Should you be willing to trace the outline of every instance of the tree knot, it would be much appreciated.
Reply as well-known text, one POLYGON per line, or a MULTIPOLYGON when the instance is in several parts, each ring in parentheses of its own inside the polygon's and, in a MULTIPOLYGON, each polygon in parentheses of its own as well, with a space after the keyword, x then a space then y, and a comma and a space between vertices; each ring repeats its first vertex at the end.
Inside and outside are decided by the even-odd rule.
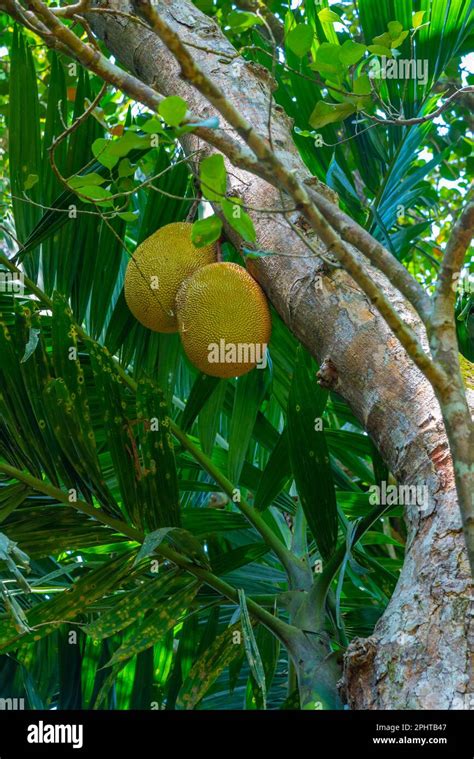
POLYGON ((317 376, 318 384, 322 387, 331 390, 335 390, 339 382, 339 375, 336 366, 330 358, 326 358, 323 362, 316 376, 317 376))

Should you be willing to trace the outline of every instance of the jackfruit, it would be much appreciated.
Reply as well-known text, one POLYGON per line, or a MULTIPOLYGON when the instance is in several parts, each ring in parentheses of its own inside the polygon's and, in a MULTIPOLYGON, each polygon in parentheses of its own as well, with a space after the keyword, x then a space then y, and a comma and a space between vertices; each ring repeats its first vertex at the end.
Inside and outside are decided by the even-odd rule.
POLYGON ((216 260, 217 248, 215 244, 198 248, 192 243, 191 236, 192 223, 178 222, 166 225, 146 239, 138 246, 127 267, 124 285, 125 300, 134 317, 147 328, 159 332, 169 333, 178 331, 175 307, 176 294, 182 282, 202 266, 210 264, 216 260))
POLYGON ((266 297, 258 284, 245 269, 235 263, 214 263, 201 268, 183 283, 178 291, 176 304, 179 330, 185 352, 192 364, 206 374, 223 378, 235 377, 247 373, 257 365, 264 367, 267 359, 266 348, 271 332, 271 319, 266 297))

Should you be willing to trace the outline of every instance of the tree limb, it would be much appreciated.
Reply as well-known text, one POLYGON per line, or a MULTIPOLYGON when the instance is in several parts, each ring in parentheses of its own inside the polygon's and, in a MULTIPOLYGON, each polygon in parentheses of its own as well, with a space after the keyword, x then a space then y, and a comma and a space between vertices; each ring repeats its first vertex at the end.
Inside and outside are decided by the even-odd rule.
POLYGON ((433 320, 435 324, 445 316, 451 316, 455 305, 457 281, 464 262, 465 255, 474 235, 474 200, 470 200, 465 205, 455 224, 448 242, 438 275, 438 281, 433 303, 433 320))
POLYGON ((182 76, 209 100, 251 149, 259 161, 266 165, 279 185, 288 192, 314 229, 325 243, 329 252, 333 252, 344 267, 378 310, 401 343, 411 358, 435 387, 445 388, 450 381, 442 368, 435 364, 426 353, 413 331, 399 316, 396 310, 360 264, 350 250, 313 203, 304 185, 292 172, 288 171, 272 150, 269 144, 225 96, 223 92, 199 67, 176 33, 148 1, 134 0, 134 6, 149 22, 151 27, 175 57, 181 68, 182 76))

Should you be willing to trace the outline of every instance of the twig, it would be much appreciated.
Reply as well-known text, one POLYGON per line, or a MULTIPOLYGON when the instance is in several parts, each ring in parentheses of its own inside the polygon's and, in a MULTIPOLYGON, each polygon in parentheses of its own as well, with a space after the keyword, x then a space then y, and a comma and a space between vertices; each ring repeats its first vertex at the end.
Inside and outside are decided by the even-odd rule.
POLYGON ((435 387, 444 388, 449 384, 449 379, 442 368, 433 362, 422 346, 412 329, 400 317, 397 311, 339 236, 311 199, 304 185, 292 172, 287 169, 269 147, 268 143, 239 112, 215 83, 199 68, 179 37, 150 4, 134 0, 135 7, 148 21, 151 27, 174 56, 180 65, 182 76, 200 92, 219 112, 235 130, 253 152, 260 164, 266 167, 267 173, 273 176, 273 181, 288 192, 309 223, 327 245, 327 252, 334 252, 340 262, 374 305, 403 346, 410 357, 435 387))
POLYGON ((76 118, 72 124, 68 127, 56 138, 52 142, 48 150, 50 165, 59 182, 69 189, 71 189, 59 170, 55 161, 55 152, 59 145, 71 134, 78 129, 80 125, 84 122, 97 106, 107 90, 107 82, 104 82, 98 94, 81 115, 76 118))
POLYGON ((445 100, 443 104, 439 106, 436 110, 424 116, 409 119, 397 118, 388 118, 382 119, 362 111, 365 117, 379 124, 387 125, 406 126, 411 126, 425 123, 434 119, 441 115, 444 111, 448 109, 452 102, 459 97, 467 93, 474 93, 474 86, 469 86, 460 89, 455 92, 445 100))
POLYGON ((284 27, 281 21, 273 14, 262 0, 234 0, 236 6, 237 6, 243 10, 254 13, 262 18, 265 22, 266 27, 270 30, 276 42, 280 45, 284 42, 284 27))

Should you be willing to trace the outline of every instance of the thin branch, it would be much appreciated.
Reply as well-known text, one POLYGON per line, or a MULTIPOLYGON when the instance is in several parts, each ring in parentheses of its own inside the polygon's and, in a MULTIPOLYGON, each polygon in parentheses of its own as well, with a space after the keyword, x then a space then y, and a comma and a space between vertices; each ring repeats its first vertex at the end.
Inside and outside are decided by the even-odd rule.
POLYGON ((273 14, 262 0, 234 0, 236 6, 245 11, 254 13, 262 18, 266 23, 278 45, 284 44, 284 26, 280 20, 273 14))
POLYGON ((387 125, 406 126, 412 126, 425 123, 433 120, 442 114, 446 110, 447 110, 454 100, 468 93, 474 93, 474 86, 468 86, 458 90, 446 99, 443 104, 439 106, 436 110, 424 116, 409 119, 397 118, 388 118, 382 119, 364 112, 363 111, 365 117, 379 124, 387 125))
MULTIPOLYGON (((398 261, 364 230, 346 216, 336 205, 329 202, 322 196, 312 198, 320 210, 336 225, 343 224, 345 239, 360 247, 361 252, 369 258, 373 264, 393 280, 393 282, 417 310, 421 317, 425 317, 428 298, 418 284, 398 261)), ((209 144, 224 153, 234 165, 257 175, 274 186, 278 186, 272 171, 257 160, 249 151, 219 130, 196 128, 193 132, 209 144)), ((162 98, 151 88, 112 64, 103 56, 95 50, 95 56, 99 55, 99 63, 94 70, 101 78, 117 87, 134 99, 156 111, 162 98)), ((81 56, 88 59, 91 55, 90 48, 81 41, 61 24, 55 20, 54 16, 39 0, 35 0, 36 5, 54 21, 72 37, 71 46, 65 51, 77 58, 77 44, 81 47, 81 56)), ((192 123, 196 123, 196 119, 192 115, 187 118, 192 123)))
POLYGON ((51 9, 55 15, 65 18, 73 18, 75 14, 85 13, 89 11, 90 0, 80 0, 76 4, 68 5, 64 7, 52 7, 51 9))
POLYGON ((94 110, 104 95, 107 89, 107 82, 104 82, 97 95, 81 115, 77 117, 69 127, 66 127, 64 131, 56 138, 52 142, 48 150, 50 164, 54 173, 61 184, 67 188, 70 189, 65 178, 63 177, 56 164, 55 159, 55 152, 62 141, 79 128, 79 127, 88 117, 94 110))
POLYGON ((35 34, 43 38, 48 46, 67 54, 67 49, 57 40, 53 36, 43 24, 39 21, 35 15, 29 11, 24 9, 21 5, 14 0, 4 0, 0 5, 0 9, 4 10, 17 22, 35 34))
POLYGON ((457 280, 464 263, 465 256, 474 235, 474 200, 470 200, 465 206, 452 230, 440 268, 438 276, 438 281, 433 304, 433 319, 434 323, 446 312, 451 313, 455 305, 457 280))
MULTIPOLYGON (((86 68, 125 93, 133 99, 144 104, 155 113, 164 98, 152 88, 114 64, 98 50, 83 42, 67 27, 58 20, 53 12, 40 0, 27 0, 28 4, 41 19, 48 32, 38 29, 34 30, 45 42, 50 47, 57 48, 59 43, 62 51, 76 59, 86 68)), ((237 162, 244 162, 247 168, 253 166, 255 162, 250 152, 246 152, 238 142, 221 130, 197 126, 193 130, 196 135, 237 162)), ((192 114, 187 114, 182 124, 196 124, 201 120, 192 114)))
MULTIPOLYGON (((43 493, 68 506, 74 508, 119 533, 139 543, 144 543, 145 534, 121 520, 112 518, 100 510, 81 500, 71 501, 66 493, 43 480, 38 479, 29 473, 0 461, 0 472, 27 485, 35 491, 43 493)), ((239 605, 239 598, 237 590, 210 571, 195 564, 185 556, 162 543, 155 550, 166 559, 185 570, 233 602, 239 605)), ((285 643, 289 640, 296 629, 279 619, 249 598, 246 603, 252 615, 285 643)))
POLYGON ((413 330, 400 317, 397 311, 361 265, 350 249, 346 246, 337 233, 312 201, 304 185, 292 172, 287 169, 269 147, 268 143, 240 113, 220 89, 198 66, 180 38, 148 2, 134 0, 135 9, 147 19, 151 27, 174 56, 180 65, 182 76, 200 92, 218 111, 236 131, 274 178, 273 182, 287 191, 310 224, 326 245, 329 252, 333 252, 343 266, 377 309, 405 349, 410 357, 435 387, 443 389, 449 384, 449 379, 442 368, 433 362, 422 346, 413 330))
POLYGON ((313 201, 320 211, 340 234, 342 238, 353 245, 365 255, 374 267, 378 268, 405 297, 413 306, 422 320, 426 325, 431 309, 431 300, 421 286, 400 262, 379 242, 374 237, 336 205, 312 187, 308 191, 313 201))
POLYGON ((470 200, 465 206, 453 228, 441 265, 433 303, 433 310, 428 331, 432 353, 435 359, 451 377, 450 387, 437 393, 447 432, 453 460, 455 479, 471 571, 474 576, 474 426, 461 375, 454 309, 459 274, 462 268, 465 256, 474 232, 474 201, 470 200))

